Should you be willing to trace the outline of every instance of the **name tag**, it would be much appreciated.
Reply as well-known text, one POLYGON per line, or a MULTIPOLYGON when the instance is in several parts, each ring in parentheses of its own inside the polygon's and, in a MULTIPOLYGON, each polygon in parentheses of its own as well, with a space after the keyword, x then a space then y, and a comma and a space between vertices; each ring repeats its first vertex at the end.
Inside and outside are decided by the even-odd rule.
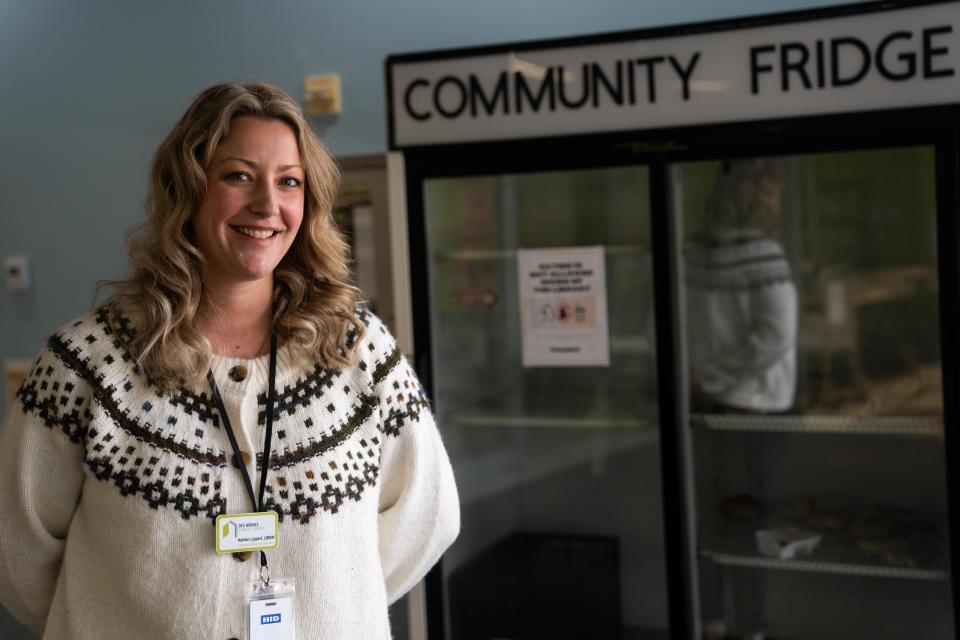
POLYGON ((279 543, 278 513, 270 512, 219 515, 216 520, 216 552, 222 554, 247 551, 275 549, 279 543))
POLYGON ((252 601, 249 606, 249 634, 250 640, 291 640, 294 636, 293 601, 292 597, 277 597, 273 598, 252 601))

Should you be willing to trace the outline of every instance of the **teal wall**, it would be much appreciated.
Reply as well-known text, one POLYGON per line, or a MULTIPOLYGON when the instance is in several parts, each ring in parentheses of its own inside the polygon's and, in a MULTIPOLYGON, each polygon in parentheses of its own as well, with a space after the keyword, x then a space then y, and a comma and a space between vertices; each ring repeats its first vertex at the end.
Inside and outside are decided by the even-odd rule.
MULTIPOLYGON (((125 263, 124 236, 141 214, 149 155, 193 96, 204 87, 223 80, 265 79, 298 96, 305 75, 338 71, 343 81, 344 114, 321 127, 329 144, 338 156, 384 152, 386 146, 382 61, 390 53, 537 39, 692 22, 836 4, 819 0, 592 0, 534 0, 396 0, 308 1, 201 0, 164 2, 0 0, 0 257, 24 253, 32 259, 34 289, 15 296, 0 286, 0 359, 32 357, 52 330, 89 308, 96 279, 122 275, 125 263)), ((0 614, 0 637, 15 637, 15 633, 0 614)))
POLYGON ((293 0, 266 3, 249 0, 146 2, 111 0, 0 0, 0 251, 0 257, 26 253, 32 260, 34 289, 26 295, 13 295, 0 286, 0 358, 32 357, 50 331, 89 308, 96 279, 121 275, 125 264, 124 235, 141 214, 147 168, 152 151, 196 92, 215 82, 237 79, 266 79, 298 96, 306 74, 340 72, 343 84, 344 113, 335 121, 317 124, 338 156, 384 152, 386 146, 382 61, 390 53, 525 40, 700 21, 829 4, 818 0, 672 0, 666 3, 649 0, 561 0, 535 2, 520 0, 355 0, 348 2, 293 0))

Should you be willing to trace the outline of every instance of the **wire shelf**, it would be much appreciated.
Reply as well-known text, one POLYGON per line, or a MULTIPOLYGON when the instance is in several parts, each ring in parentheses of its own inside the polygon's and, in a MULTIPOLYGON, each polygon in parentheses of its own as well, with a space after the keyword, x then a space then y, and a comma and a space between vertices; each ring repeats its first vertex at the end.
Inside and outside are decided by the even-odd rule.
POLYGON ((725 414, 693 414, 691 418, 691 426, 717 431, 743 431, 766 432, 852 434, 875 435, 896 435, 938 438, 943 436, 943 425, 940 417, 910 416, 877 416, 863 417, 819 415, 747 415, 725 414))
MULTIPOLYGON (((516 258, 517 249, 461 249, 463 250, 439 251, 434 252, 434 260, 439 261, 491 261, 511 259, 516 258)), ((641 256, 649 253, 649 247, 641 245, 615 245, 611 246, 604 246, 604 253, 608 256, 641 256)))
POLYGON ((699 556, 720 565, 773 570, 781 570, 874 577, 906 579, 929 581, 948 581, 950 576, 949 571, 934 569, 910 568, 854 563, 821 561, 805 559, 797 559, 785 560, 754 555, 736 554, 707 550, 700 550, 699 556))
POLYGON ((444 422, 467 426, 492 427, 571 428, 594 429, 648 429, 654 427, 655 423, 648 419, 639 417, 614 417, 594 416, 588 417, 516 415, 506 414, 449 412, 444 415, 444 422))

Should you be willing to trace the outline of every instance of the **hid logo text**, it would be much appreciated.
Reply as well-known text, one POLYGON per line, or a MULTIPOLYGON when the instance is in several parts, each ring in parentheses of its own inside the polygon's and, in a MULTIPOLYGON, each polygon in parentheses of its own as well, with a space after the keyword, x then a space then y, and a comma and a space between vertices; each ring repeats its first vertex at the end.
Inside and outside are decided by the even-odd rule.
POLYGON ((271 614, 261 615, 261 625, 280 623, 281 621, 281 613, 271 614))

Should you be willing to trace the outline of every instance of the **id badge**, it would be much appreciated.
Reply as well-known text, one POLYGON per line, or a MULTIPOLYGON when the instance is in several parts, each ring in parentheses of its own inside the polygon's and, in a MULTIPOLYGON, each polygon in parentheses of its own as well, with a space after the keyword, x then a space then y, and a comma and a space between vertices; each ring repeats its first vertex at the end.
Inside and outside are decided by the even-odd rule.
POLYGON ((279 543, 278 513, 271 511, 266 512, 238 514, 222 514, 217 517, 215 526, 216 534, 216 552, 222 554, 250 551, 275 549, 279 543))
POLYGON ((248 640, 295 640, 295 584, 293 579, 272 580, 267 586, 260 580, 249 583, 246 599, 248 640))

